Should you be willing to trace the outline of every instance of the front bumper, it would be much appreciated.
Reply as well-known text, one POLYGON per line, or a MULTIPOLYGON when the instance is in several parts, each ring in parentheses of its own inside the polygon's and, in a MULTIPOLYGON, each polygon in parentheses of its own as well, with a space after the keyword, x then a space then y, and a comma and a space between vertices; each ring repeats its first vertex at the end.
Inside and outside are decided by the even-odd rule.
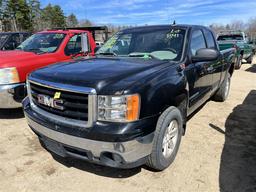
MULTIPOLYGON (((129 168, 138 166, 145 163, 146 157, 151 154, 154 136, 154 132, 141 137, 138 137, 129 141, 119 142, 110 142, 95 140, 91 139, 64 133, 54 130, 50 128, 44 123, 37 119, 37 113, 30 110, 29 104, 26 106, 24 106, 24 112, 29 125, 33 131, 37 134, 44 147, 50 151, 60 156, 65 157, 69 157, 76 158, 107 166, 121 168, 129 168)), ((55 125, 56 129, 59 126, 55 125)))
POLYGON ((0 108, 3 109, 14 108, 18 108, 22 107, 21 102, 24 98, 26 94, 25 83, 20 83, 20 84, 2 85, 0 85, 0 108))

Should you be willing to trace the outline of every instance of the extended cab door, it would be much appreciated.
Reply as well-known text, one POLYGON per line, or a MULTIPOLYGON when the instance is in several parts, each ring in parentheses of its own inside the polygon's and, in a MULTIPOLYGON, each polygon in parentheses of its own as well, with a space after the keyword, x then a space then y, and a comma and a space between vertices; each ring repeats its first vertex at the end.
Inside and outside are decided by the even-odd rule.
MULTIPOLYGON (((194 62, 192 61, 188 68, 193 68, 193 73, 189 75, 193 77, 191 82, 190 80, 190 93, 189 91, 190 97, 190 107, 191 109, 196 108, 206 101, 209 97, 211 93, 212 85, 212 71, 209 72, 209 68, 211 71, 212 62, 194 62)), ((207 48, 207 46, 203 32, 201 29, 194 29, 191 34, 190 51, 191 57, 195 56, 198 50, 203 48, 207 48)))
MULTIPOLYGON (((221 55, 220 56, 216 61, 212 61, 208 63, 207 73, 212 74, 212 92, 216 91, 218 89, 222 73, 224 69, 223 68, 223 63, 221 55)), ((204 29, 204 33, 206 41, 207 47, 208 48, 210 48, 214 49, 219 50, 218 46, 216 43, 216 42, 215 38, 213 34, 210 30, 206 29, 204 29)))

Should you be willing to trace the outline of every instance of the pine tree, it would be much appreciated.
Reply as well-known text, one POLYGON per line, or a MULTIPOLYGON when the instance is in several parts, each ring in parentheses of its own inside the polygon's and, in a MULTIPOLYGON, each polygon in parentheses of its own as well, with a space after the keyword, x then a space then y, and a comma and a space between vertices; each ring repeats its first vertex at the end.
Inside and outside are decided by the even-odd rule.
POLYGON ((42 29, 41 20, 42 11, 40 7, 40 3, 39 0, 27 0, 27 1, 29 8, 30 12, 29 15, 29 19, 30 21, 33 25, 33 31, 40 31, 42 29))
POLYGON ((56 5, 52 6, 53 5, 49 4, 42 10, 42 19, 44 23, 44 28, 48 28, 65 27, 66 25, 66 19, 62 10, 60 6, 56 5))
POLYGON ((9 18, 11 22, 13 31, 24 31, 22 30, 31 31, 32 29, 32 23, 29 18, 30 10, 28 5, 26 1, 24 0, 9 0, 7 9, 9 14, 9 18))

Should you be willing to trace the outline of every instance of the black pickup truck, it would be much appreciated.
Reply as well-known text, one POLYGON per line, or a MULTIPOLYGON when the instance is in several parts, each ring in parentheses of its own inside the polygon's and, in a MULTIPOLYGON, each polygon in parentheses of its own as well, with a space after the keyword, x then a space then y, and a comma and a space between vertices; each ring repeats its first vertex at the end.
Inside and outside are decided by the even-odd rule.
POLYGON ((38 136, 42 146, 54 154, 69 158, 76 158, 108 166, 122 168, 128 168, 146 164, 156 170, 162 170, 168 167, 173 161, 177 153, 181 140, 186 128, 187 117, 204 103, 211 98, 218 101, 225 101, 228 97, 230 86, 230 80, 234 70, 234 49, 227 49, 220 52, 213 33, 210 29, 202 26, 186 25, 161 25, 139 27, 122 30, 109 39, 98 51, 95 57, 84 58, 73 62, 61 63, 40 69, 29 75, 27 82, 28 96, 23 102, 23 107, 29 126, 38 136))

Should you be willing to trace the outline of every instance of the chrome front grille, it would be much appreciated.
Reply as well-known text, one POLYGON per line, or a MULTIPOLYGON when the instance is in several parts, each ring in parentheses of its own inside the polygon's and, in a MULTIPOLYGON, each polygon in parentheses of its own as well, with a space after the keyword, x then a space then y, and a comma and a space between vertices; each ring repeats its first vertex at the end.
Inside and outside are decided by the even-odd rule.
POLYGON ((75 125, 87 127, 91 126, 96 119, 96 93, 94 89, 90 88, 84 88, 53 83, 44 81, 44 82, 37 80, 33 80, 29 79, 28 84, 28 92, 32 106, 34 110, 42 115, 52 119, 56 121, 64 122, 71 125, 75 125), (53 99, 57 92, 61 93, 60 99, 60 108, 57 108, 43 104, 39 100, 39 96, 47 97, 48 98, 53 99))

